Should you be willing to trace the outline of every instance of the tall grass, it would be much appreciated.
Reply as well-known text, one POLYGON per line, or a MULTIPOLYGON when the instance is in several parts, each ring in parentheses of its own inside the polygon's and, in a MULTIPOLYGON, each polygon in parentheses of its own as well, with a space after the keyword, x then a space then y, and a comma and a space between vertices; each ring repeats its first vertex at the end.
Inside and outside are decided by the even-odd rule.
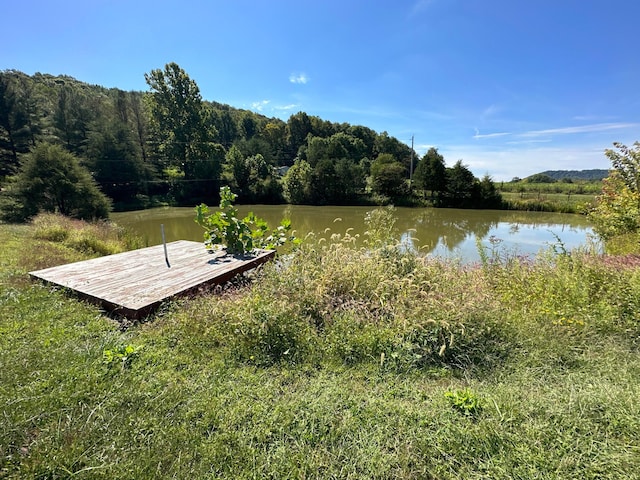
POLYGON ((45 240, 56 243, 60 243, 77 251, 91 255, 108 255, 142 247, 142 241, 134 235, 115 224, 105 221, 88 224, 82 221, 69 218, 58 214, 42 213, 35 217, 31 222, 35 228, 34 237, 40 240, 45 240))
POLYGON ((96 309, 54 289, 24 280, 24 273, 33 267, 24 251, 36 244, 60 252, 57 260, 76 258, 79 252, 61 243, 34 239, 35 227, 0 227, 0 406, 0 476, 15 478, 635 478, 640 470, 640 354, 640 271, 633 266, 610 268, 604 260, 583 252, 551 252, 536 258, 518 258, 497 250, 484 253, 480 265, 464 266, 398 252, 387 233, 370 234, 368 246, 358 248, 348 234, 307 240, 299 250, 253 273, 249 282, 168 305, 152 319, 125 329, 96 309), (125 362, 112 361, 113 353, 126 351, 137 352, 125 362))

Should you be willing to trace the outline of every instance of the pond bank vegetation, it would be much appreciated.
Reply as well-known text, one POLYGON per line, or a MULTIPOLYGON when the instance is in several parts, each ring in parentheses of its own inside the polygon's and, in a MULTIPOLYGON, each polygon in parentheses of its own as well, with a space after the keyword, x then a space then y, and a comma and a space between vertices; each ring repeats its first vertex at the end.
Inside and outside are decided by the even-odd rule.
MULTIPOLYGON (((394 249, 393 220, 384 209, 371 214, 366 245, 358 248, 347 233, 326 238, 311 235, 287 257, 215 292, 169 304, 148 321, 124 327, 95 308, 56 289, 28 281, 25 272, 97 254, 69 241, 71 226, 50 219, 43 225, 0 225, 0 404, 0 476, 11 478, 147 478, 151 477, 206 478, 622 478, 640 470, 640 388, 637 379, 640 374, 640 273, 633 261, 612 267, 604 258, 585 251, 566 252, 560 243, 537 258, 515 257, 493 246, 481 247, 481 262, 471 266, 414 256, 394 249)), ((123 249, 132 248, 126 236, 116 234, 123 249)), ((75 221, 79 231, 95 228, 75 221)))

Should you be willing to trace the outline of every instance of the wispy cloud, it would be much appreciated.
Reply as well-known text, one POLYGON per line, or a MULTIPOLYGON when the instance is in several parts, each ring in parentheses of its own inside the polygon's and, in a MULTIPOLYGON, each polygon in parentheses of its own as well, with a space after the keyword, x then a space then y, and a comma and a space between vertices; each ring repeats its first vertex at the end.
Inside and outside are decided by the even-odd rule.
POLYGON ((270 102, 269 100, 263 100, 258 102, 254 102, 251 104, 251 108, 256 111, 262 112, 264 109, 270 102))
POLYGON ((522 137, 532 137, 552 135, 559 135, 603 132, 613 130, 618 130, 630 128, 637 128, 640 124, 634 123, 598 123, 600 124, 595 124, 579 126, 567 127, 551 129, 537 130, 530 131, 519 134, 522 137))
POLYGON ((304 84, 308 83, 309 79, 309 77, 304 73, 294 73, 289 76, 289 80, 291 83, 298 84, 304 84))
POLYGON ((531 139, 512 141, 505 142, 505 144, 510 145, 529 145, 541 143, 549 143, 553 141, 549 138, 531 138, 531 139))
POLYGON ((300 108, 298 104, 287 104, 289 105, 276 106, 272 107, 276 110, 283 111, 287 111, 292 110, 296 108, 300 108))
POLYGON ((475 131, 475 135, 472 137, 475 139, 491 138, 500 137, 511 135, 511 133, 509 132, 500 132, 485 134, 480 134, 478 129, 476 127, 475 131))
POLYGON ((452 145, 444 146, 439 150, 444 156, 448 164, 452 164, 455 159, 460 159, 479 177, 488 172, 495 181, 508 181, 516 176, 522 178, 546 170, 578 170, 596 168, 607 169, 609 164, 608 159, 604 156, 603 149, 596 145, 587 145, 579 147, 560 147, 526 146, 506 148, 480 148, 476 145, 452 145))

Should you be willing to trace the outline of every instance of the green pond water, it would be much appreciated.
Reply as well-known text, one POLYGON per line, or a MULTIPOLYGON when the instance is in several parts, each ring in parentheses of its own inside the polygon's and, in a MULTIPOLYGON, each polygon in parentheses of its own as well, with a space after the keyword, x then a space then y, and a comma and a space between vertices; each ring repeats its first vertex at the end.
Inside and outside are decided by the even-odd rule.
MULTIPOLYGON (((408 249, 418 249, 425 254, 458 259, 464 262, 479 261, 477 238, 485 246, 499 249, 505 253, 532 256, 555 245, 560 245, 568 251, 588 244, 593 236, 592 228, 585 217, 579 215, 533 212, 418 208, 395 208, 397 235, 408 249)), ((266 220, 271 228, 275 228, 283 217, 290 218, 297 236, 302 238, 310 232, 328 238, 335 234, 362 237, 366 230, 365 216, 374 207, 343 207, 329 206, 246 205, 237 207, 241 216, 251 211, 266 220)), ((195 213, 193 208, 165 207, 139 211, 113 213, 112 218, 115 222, 130 229, 145 239, 148 245, 162 244, 161 224, 164 228, 167 242, 178 240, 202 241, 204 230, 194 222, 195 213)))

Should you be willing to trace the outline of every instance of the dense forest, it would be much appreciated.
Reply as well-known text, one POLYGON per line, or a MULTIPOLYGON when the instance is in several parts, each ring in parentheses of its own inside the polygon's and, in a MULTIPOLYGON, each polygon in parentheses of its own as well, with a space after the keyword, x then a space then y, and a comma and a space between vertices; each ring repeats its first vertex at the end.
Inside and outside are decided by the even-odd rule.
POLYGON ((449 168, 436 149, 431 149, 420 159, 410 147, 385 132, 379 133, 365 126, 331 122, 299 111, 285 121, 202 99, 197 83, 174 62, 144 75, 149 88, 147 92, 129 91, 86 84, 71 77, 37 73, 32 76, 13 70, 0 71, 0 205, 5 219, 27 218, 43 208, 79 216, 104 216, 104 198, 117 209, 142 208, 159 204, 190 205, 217 202, 220 186, 229 185, 242 203, 348 204, 365 203, 404 203, 427 202, 440 206, 475 207, 498 207, 501 200, 489 176, 478 180, 460 160, 449 168), (94 210, 83 208, 81 204, 94 197, 99 204, 94 210))
MULTIPOLYGON (((556 181, 561 181, 565 182, 572 181, 577 181, 598 182, 609 176, 609 170, 603 169, 588 169, 586 170, 549 170, 535 174, 524 179, 530 183, 552 183, 556 181)), ((515 181, 520 181, 519 177, 512 180, 515 181)))

